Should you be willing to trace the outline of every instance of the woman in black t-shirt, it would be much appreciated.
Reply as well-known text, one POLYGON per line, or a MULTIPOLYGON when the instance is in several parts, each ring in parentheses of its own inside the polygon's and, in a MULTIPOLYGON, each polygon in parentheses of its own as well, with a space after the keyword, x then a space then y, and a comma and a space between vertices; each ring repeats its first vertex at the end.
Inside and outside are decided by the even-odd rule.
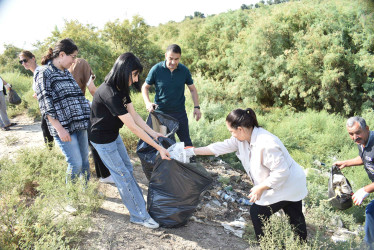
POLYGON ((147 211, 141 190, 136 181, 133 175, 133 168, 123 142, 119 134, 119 130, 124 124, 135 134, 144 141, 158 150, 162 159, 170 159, 168 151, 154 141, 162 134, 156 132, 150 128, 138 114, 135 110, 129 95, 129 87, 134 83, 138 83, 138 77, 143 68, 138 58, 129 52, 121 55, 116 61, 112 69, 106 77, 104 82, 97 90, 93 97, 90 122, 91 120, 89 139, 99 154, 102 160, 111 173, 114 181, 117 186, 123 202, 129 211, 131 222, 142 225, 149 228, 157 228, 159 225, 150 216, 147 211))

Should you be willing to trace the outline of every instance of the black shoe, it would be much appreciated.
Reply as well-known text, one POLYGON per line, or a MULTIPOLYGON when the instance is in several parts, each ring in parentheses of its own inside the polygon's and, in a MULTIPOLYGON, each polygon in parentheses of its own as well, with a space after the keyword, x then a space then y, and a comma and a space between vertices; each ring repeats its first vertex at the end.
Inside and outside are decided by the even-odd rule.
POLYGON ((1 127, 1 130, 5 131, 9 131, 11 129, 8 127, 1 127))
POLYGON ((18 124, 19 123, 11 123, 11 124, 6 127, 9 127, 14 126, 18 124))

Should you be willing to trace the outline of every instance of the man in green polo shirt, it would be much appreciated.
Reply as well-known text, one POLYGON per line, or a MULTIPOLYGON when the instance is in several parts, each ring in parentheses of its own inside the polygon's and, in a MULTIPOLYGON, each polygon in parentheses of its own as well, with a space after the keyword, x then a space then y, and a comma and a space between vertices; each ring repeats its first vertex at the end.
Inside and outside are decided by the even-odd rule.
POLYGON ((192 146, 192 144, 189 133, 187 113, 185 107, 185 83, 189 87, 194 105, 194 111, 193 115, 197 122, 201 117, 197 90, 193 82, 189 69, 184 65, 179 62, 181 55, 181 49, 177 44, 172 44, 166 49, 165 60, 153 66, 148 75, 145 82, 142 87, 142 95, 148 111, 151 112, 155 110, 173 117, 179 121, 179 130, 176 132, 180 140, 185 143, 185 146, 192 146), (154 103, 149 100, 149 89, 153 84, 155 87, 155 99, 154 103))

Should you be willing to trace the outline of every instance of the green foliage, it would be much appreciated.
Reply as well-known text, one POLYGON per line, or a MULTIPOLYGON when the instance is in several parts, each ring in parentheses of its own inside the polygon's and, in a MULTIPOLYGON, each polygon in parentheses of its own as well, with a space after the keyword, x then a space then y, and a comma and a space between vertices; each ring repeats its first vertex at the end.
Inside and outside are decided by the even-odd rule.
POLYGON ((23 74, 28 75, 32 75, 32 73, 24 68, 23 66, 19 64, 19 59, 18 55, 23 50, 12 45, 4 45, 5 50, 4 50, 3 54, 0 55, 0 72, 20 72, 23 74))
POLYGON ((21 151, 14 160, 0 159, 0 245, 8 249, 69 249, 79 242, 79 234, 89 226, 91 213, 100 207, 101 202, 97 194, 97 182, 90 181, 87 185, 82 182, 72 185, 65 185, 66 163, 60 151, 55 148, 51 151, 41 148, 21 151), (71 204, 78 209, 77 216, 73 217, 63 210, 66 204, 71 204))
POLYGON ((31 117, 40 118, 40 113, 37 101, 33 96, 34 92, 32 89, 32 81, 33 81, 31 76, 26 76, 18 72, 12 73, 5 73, 1 75, 4 80, 12 85, 12 87, 22 99, 22 103, 18 105, 14 105, 7 102, 7 113, 9 117, 13 117, 21 114, 25 112, 31 117))
POLYGON ((147 37, 148 33, 149 25, 147 25, 142 17, 138 16, 134 16, 131 22, 126 19, 122 21, 118 20, 111 22, 107 22, 102 32, 103 38, 107 40, 112 49, 113 53, 118 56, 123 53, 128 51, 134 53, 138 57, 139 57, 145 69, 145 73, 148 73, 151 67, 159 61, 162 57, 162 51, 155 46, 147 37))

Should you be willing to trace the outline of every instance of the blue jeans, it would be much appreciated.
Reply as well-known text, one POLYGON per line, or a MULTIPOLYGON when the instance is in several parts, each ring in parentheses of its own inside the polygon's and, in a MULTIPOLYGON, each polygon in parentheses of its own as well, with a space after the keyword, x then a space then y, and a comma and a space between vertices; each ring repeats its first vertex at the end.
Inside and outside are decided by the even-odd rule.
POLYGON ((88 179, 89 181, 90 173, 88 155, 88 139, 87 130, 81 130, 70 134, 71 140, 70 142, 62 142, 58 135, 53 137, 56 143, 61 149, 65 157, 68 164, 66 182, 82 175, 85 175, 87 181, 88 179))
POLYGON ((120 136, 118 136, 116 140, 110 143, 104 144, 97 144, 91 141, 92 146, 96 149, 101 159, 109 170, 114 181, 119 191, 122 201, 127 208, 130 214, 130 222, 142 222, 151 218, 146 209, 146 205, 143 197, 142 192, 133 175, 133 167, 124 144, 120 136))
POLYGON ((366 208, 365 230, 365 237, 364 239, 366 243, 370 245, 369 249, 374 249, 374 200, 372 200, 368 205, 366 208))
MULTIPOLYGON (((175 134, 177 134, 180 141, 183 142, 184 142, 185 146, 192 146, 192 142, 190 137, 189 130, 188 119, 186 111, 184 110, 185 111, 174 113, 164 113, 178 120, 179 123, 179 127, 175 134)), ((174 140, 175 142, 175 138, 171 138, 174 140)))

